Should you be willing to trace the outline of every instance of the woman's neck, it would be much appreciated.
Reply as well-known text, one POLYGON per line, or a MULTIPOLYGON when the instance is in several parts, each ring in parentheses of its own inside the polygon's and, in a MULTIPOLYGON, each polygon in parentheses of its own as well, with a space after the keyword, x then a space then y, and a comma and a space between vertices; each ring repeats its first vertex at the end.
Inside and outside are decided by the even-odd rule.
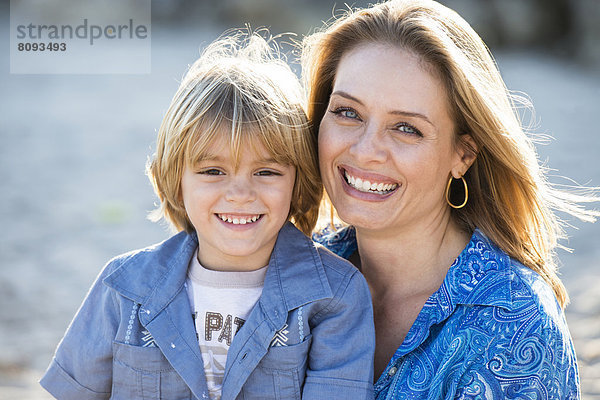
POLYGON ((393 232, 382 232, 366 230, 357 227, 356 232, 361 269, 370 285, 374 296, 383 295, 390 290, 394 291, 396 296, 405 297, 419 296, 426 293, 430 295, 437 290, 443 281, 451 264, 469 241, 469 235, 458 228, 449 218, 447 223, 434 226, 428 226, 412 227, 408 229, 398 229, 393 232))
POLYGON ((395 232, 377 232, 356 228, 361 270, 369 285, 373 302, 376 337, 376 348, 374 362, 376 378, 382 373, 395 351, 403 342, 426 301, 441 285, 453 261, 466 245, 469 239, 468 234, 461 232, 452 222, 437 224, 433 230, 427 228, 399 230, 395 232))

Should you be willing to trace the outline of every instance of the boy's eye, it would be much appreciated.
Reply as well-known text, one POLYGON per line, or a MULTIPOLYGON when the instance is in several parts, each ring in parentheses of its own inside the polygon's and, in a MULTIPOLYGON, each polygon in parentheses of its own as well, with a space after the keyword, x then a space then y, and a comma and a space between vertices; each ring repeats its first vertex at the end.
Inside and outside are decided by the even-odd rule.
POLYGON ((199 173, 205 175, 221 175, 225 174, 221 171, 215 168, 208 168, 210 169, 205 169, 200 171, 199 173))
POLYGON ((279 176, 282 174, 278 172, 273 170, 261 170, 257 172, 256 175, 261 176, 279 176))

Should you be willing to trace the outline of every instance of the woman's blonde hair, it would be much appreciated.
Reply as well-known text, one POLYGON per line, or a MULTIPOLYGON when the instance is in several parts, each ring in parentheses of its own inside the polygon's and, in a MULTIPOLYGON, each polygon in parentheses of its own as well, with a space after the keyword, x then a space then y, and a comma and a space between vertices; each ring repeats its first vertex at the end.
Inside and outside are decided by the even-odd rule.
POLYGON ((554 252, 558 238, 563 237, 562 224, 552 210, 565 211, 585 220, 593 220, 598 213, 584 210, 578 202, 596 199, 558 190, 547 182, 544 171, 539 165, 534 145, 523 129, 516 110, 519 98, 510 94, 486 45, 466 21, 453 11, 434 1, 426 0, 392 0, 361 10, 350 10, 323 30, 308 37, 303 41, 302 63, 304 79, 308 90, 308 115, 317 130, 326 110, 333 85, 338 64, 345 53, 362 44, 371 43, 391 45, 414 53, 436 74, 445 86, 449 108, 455 124, 456 141, 477 154, 476 160, 464 177, 469 187, 469 201, 464 208, 452 211, 452 215, 462 228, 469 231, 479 228, 508 254, 541 275, 552 287, 560 304, 564 306, 568 301, 568 295, 557 274, 554 252), (460 137, 465 134, 471 135, 477 148, 472 148, 460 137))
POLYGON ((210 146, 221 138, 228 144, 235 160, 239 162, 242 152, 251 150, 258 142, 264 146, 276 162, 296 167, 296 175, 289 218, 303 233, 310 234, 317 220, 322 189, 316 153, 316 141, 304 110, 304 95, 298 79, 290 69, 272 38, 266 39, 260 33, 230 32, 208 46, 197 61, 190 67, 172 101, 158 131, 156 152, 147 167, 147 173, 160 200, 160 207, 150 215, 153 220, 164 218, 178 230, 194 231, 194 227, 188 217, 182 200, 181 181, 185 167, 196 163, 209 155, 210 146))

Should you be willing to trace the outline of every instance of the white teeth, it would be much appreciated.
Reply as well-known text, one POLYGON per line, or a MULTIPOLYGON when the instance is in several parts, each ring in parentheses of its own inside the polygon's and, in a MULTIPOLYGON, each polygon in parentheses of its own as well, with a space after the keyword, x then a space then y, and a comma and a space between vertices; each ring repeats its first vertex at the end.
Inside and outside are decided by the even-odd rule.
POLYGON ((386 194, 386 193, 396 189, 398 185, 394 183, 395 184, 387 184, 381 183, 371 182, 367 180, 363 180, 360 178, 356 178, 350 175, 345 170, 345 177, 350 186, 360 191, 364 192, 382 194, 386 194))
POLYGON ((217 215, 222 221, 233 224, 238 225, 242 225, 251 223, 255 222, 260 218, 260 214, 252 216, 245 217, 241 217, 233 216, 233 217, 222 214, 217 214, 217 215))

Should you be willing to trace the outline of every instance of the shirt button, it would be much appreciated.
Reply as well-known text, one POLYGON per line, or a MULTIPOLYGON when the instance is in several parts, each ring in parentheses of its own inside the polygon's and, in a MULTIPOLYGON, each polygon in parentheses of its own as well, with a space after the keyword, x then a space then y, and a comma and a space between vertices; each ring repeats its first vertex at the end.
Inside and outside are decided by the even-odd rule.
POLYGON ((390 376, 394 376, 397 371, 397 368, 394 366, 389 369, 388 374, 390 376))

